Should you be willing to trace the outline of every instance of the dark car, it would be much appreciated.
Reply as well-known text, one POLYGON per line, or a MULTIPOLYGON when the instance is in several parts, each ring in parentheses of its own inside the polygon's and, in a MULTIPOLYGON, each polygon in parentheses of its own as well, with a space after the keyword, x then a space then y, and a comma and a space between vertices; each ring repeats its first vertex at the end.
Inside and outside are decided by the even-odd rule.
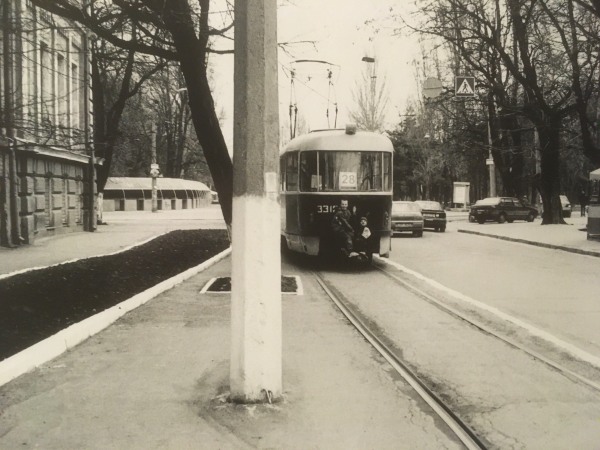
POLYGON ((436 231, 444 232, 446 228, 447 219, 446 218, 446 213, 443 208, 439 202, 433 201, 420 200, 415 202, 421 207, 424 223, 424 228, 432 228, 436 231))
POLYGON ((491 197, 477 201, 471 208, 471 215, 475 221, 482 224, 486 221, 495 221, 499 223, 512 222, 515 220, 523 220, 531 222, 537 217, 538 213, 537 209, 531 206, 524 205, 519 199, 511 197, 491 197))
POLYGON ((402 232, 412 232, 413 236, 420 237, 423 235, 423 230, 424 222, 421 208, 415 202, 409 201, 394 201, 392 204, 392 218, 391 223, 392 231, 392 235, 402 232))

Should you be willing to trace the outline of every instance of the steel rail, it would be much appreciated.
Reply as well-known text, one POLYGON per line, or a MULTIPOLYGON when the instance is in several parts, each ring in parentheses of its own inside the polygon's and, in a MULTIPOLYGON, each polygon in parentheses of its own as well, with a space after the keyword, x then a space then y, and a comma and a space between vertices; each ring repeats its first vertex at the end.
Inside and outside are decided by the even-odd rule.
POLYGON ((478 450, 487 449, 483 443, 467 425, 416 375, 402 362, 388 346, 381 341, 357 315, 353 313, 339 297, 331 289, 328 282, 318 273, 314 272, 316 280, 327 295, 350 322, 359 332, 434 411, 448 426, 462 443, 469 449, 478 450))
POLYGON ((405 288, 447 313, 470 324, 485 333, 521 351, 554 369, 568 377, 573 381, 578 381, 595 390, 600 392, 600 384, 597 383, 567 368, 554 361, 506 336, 503 336, 481 322, 468 317, 455 308, 448 305, 435 298, 412 284, 400 278, 379 266, 373 265, 375 267, 386 275, 405 288))

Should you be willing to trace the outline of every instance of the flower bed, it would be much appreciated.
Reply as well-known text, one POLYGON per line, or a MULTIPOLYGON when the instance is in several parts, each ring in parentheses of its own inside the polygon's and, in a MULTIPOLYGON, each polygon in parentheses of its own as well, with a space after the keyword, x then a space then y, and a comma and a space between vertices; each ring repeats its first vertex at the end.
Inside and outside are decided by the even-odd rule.
POLYGON ((158 237, 144 244, 118 254, 85 259, 16 275, 0 280, 0 361, 44 339, 69 326, 123 301, 163 281, 205 261, 229 247, 229 242, 226 230, 177 230, 158 237))

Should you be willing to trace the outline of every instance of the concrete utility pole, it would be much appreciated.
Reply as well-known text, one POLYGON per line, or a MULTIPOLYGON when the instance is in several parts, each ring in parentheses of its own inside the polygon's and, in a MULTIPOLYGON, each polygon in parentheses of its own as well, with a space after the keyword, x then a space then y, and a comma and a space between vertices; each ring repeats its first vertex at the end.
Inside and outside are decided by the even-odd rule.
POLYGON ((157 135, 156 123, 152 121, 151 136, 151 167, 150 171, 152 188, 152 192, 151 209, 153 213, 156 213, 158 208, 157 205, 157 186, 158 168, 156 152, 156 133, 157 135))
POLYGON ((234 171, 232 213, 232 279, 230 389, 232 401, 245 403, 273 401, 281 397, 282 387, 281 298, 281 273, 279 239, 280 212, 278 188, 278 138, 279 132, 277 64, 277 19, 276 0, 239 0, 235 2, 234 85, 234 146, 233 161, 234 171))
POLYGON ((5 224, 7 232, 7 238, 9 246, 16 246, 21 244, 22 239, 20 234, 19 211, 19 200, 18 195, 19 183, 16 158, 14 124, 14 111, 13 96, 15 95, 14 88, 14 82, 13 49, 14 40, 13 36, 14 30, 12 6, 10 2, 5 2, 2 8, 2 54, 3 62, 4 112, 5 131, 8 142, 8 172, 9 176, 8 189, 9 221, 5 224))

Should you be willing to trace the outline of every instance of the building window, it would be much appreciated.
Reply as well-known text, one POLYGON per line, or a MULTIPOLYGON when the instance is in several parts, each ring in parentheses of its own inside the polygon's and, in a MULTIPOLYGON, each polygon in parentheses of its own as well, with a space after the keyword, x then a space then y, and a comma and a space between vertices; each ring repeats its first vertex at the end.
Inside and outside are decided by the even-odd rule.
POLYGON ((42 125, 46 127, 52 127, 54 124, 54 105, 53 101, 54 97, 53 75, 52 72, 53 68, 52 61, 52 52, 48 45, 42 42, 40 46, 40 58, 41 62, 40 71, 40 87, 41 101, 40 110, 42 122, 42 125))
POLYGON ((53 228, 55 224, 54 225, 53 206, 53 181, 52 175, 46 175, 45 184, 45 201, 46 205, 45 211, 47 220, 46 225, 47 228, 53 228))
POLYGON ((83 199, 82 182, 78 180, 76 182, 76 212, 75 210, 76 218, 76 223, 80 225, 83 221, 83 209, 82 207, 83 199))
POLYGON ((68 90, 67 67, 65 56, 59 53, 57 56, 57 92, 58 114, 59 124, 61 128, 68 128, 69 126, 68 120, 69 116, 68 111, 68 90))
POLYGON ((63 201, 62 210, 62 226, 68 226, 69 205, 68 186, 68 180, 66 177, 62 179, 62 197, 63 201))
POLYGON ((79 70, 77 64, 71 64, 71 87, 72 85, 71 94, 71 126, 74 130, 78 130, 80 127, 80 91, 78 87, 79 85, 79 70))

